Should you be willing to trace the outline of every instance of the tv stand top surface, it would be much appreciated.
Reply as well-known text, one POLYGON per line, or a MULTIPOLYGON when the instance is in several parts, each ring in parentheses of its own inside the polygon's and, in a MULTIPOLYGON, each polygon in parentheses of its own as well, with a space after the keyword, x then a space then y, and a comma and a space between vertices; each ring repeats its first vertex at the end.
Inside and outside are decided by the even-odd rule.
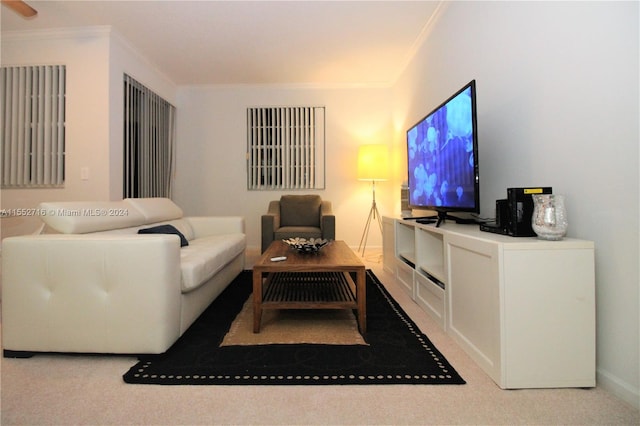
POLYGON ((479 226, 470 226, 467 224, 462 224, 447 222, 438 227, 434 223, 422 224, 412 220, 406 220, 402 218, 398 218, 388 217, 391 219, 397 220, 406 226, 421 228, 427 231, 442 234, 459 235, 485 241, 489 241, 506 244, 511 248, 525 248, 530 249, 532 244, 537 248, 579 248, 592 247, 594 243, 591 241, 568 237, 566 237, 559 241, 549 241, 540 239, 534 236, 530 237, 517 237, 481 231, 479 226))

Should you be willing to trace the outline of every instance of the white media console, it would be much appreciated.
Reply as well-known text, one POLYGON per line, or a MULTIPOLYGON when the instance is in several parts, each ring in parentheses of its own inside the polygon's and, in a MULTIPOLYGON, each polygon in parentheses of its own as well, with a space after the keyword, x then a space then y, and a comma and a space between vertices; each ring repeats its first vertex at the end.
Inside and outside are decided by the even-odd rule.
POLYGON ((383 217, 383 263, 385 270, 392 272, 404 286, 415 302, 433 317, 440 325, 501 388, 595 387, 595 282, 593 242, 568 238, 558 241, 545 241, 532 237, 518 238, 479 231, 478 225, 462 225, 446 222, 438 228, 431 224, 419 224, 414 221, 383 217))

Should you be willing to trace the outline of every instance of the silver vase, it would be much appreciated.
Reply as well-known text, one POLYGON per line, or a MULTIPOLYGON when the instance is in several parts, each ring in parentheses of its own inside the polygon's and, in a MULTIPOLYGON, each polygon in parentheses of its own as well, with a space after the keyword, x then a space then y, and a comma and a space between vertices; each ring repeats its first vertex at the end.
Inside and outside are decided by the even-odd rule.
POLYGON ((568 226, 565 204, 565 200, 563 195, 549 194, 533 194, 534 209, 532 217, 532 227, 538 238, 546 240, 560 240, 566 235, 568 226))

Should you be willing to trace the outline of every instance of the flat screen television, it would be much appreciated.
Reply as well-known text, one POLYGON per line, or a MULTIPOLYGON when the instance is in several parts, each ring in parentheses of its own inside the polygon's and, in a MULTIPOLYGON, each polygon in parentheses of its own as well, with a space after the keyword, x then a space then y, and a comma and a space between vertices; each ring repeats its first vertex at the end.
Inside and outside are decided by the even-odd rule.
POLYGON ((476 222, 470 219, 465 220, 448 215, 449 212, 457 212, 480 213, 477 123, 476 110, 476 80, 472 80, 414 125, 407 132, 407 149, 409 205, 410 209, 431 210, 437 212, 437 226, 447 218, 455 219, 459 222, 476 222))

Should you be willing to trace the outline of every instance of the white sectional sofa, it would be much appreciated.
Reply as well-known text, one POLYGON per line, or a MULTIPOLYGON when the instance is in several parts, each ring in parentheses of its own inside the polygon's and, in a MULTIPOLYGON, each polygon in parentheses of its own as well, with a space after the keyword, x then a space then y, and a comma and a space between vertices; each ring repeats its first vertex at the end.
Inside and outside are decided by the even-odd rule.
POLYGON ((40 204, 38 211, 46 226, 42 234, 6 238, 2 244, 2 342, 5 356, 30 356, 34 352, 96 353, 125 354, 161 353, 167 350, 222 291, 243 270, 246 241, 243 217, 184 217, 181 209, 168 198, 142 198, 108 202, 57 202, 40 204), (184 236, 188 245, 181 247, 181 238, 176 234, 139 234, 138 230, 170 224, 184 236))

